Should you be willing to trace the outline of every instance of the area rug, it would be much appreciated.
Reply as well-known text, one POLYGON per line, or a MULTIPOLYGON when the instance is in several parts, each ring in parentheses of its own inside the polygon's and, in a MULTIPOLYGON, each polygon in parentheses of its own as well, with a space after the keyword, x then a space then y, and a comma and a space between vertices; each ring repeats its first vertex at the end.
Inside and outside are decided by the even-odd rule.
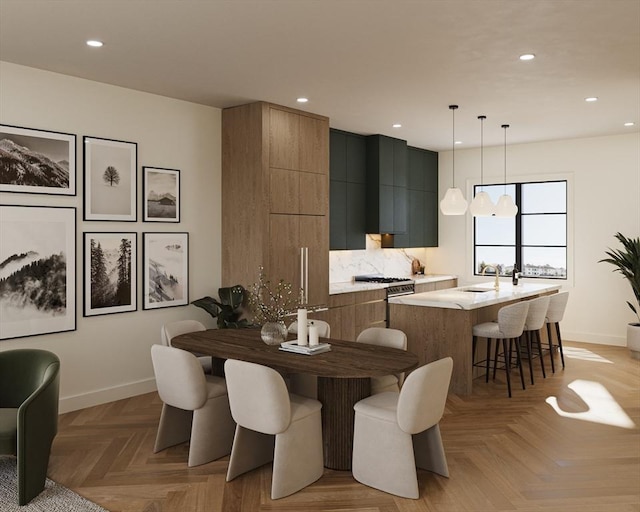
POLYGON ((0 460, 0 512, 109 512, 98 505, 82 497, 65 487, 47 479, 43 492, 26 505, 21 507, 17 503, 17 475, 16 468, 17 462, 15 458, 2 456, 0 460))

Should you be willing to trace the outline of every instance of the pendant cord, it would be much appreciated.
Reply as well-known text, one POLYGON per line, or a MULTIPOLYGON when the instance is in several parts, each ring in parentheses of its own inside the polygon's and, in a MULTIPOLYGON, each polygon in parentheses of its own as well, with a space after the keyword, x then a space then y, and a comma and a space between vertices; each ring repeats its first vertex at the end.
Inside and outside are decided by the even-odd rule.
POLYGON ((483 161, 484 163, 483 148, 484 144, 483 143, 483 129, 484 121, 486 118, 486 116, 482 115, 477 117, 479 118, 481 122, 481 190, 484 191, 483 186, 484 181, 483 176, 483 161))
POLYGON ((452 188, 455 188, 455 110, 458 109, 458 105, 449 105, 449 109, 452 110, 452 170, 453 184, 452 188))
POLYGON ((509 128, 509 125, 504 124, 506 125, 501 125, 504 130, 504 193, 506 196, 506 186, 507 164, 507 128, 509 128))

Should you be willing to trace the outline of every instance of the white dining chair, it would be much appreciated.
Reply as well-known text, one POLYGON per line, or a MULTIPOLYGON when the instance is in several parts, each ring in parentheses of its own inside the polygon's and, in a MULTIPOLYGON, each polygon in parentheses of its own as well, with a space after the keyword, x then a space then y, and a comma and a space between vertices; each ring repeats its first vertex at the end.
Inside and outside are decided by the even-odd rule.
MULTIPOLYGON (((206 327, 200 322, 196 320, 192 320, 188 319, 166 323, 161 328, 161 340, 164 346, 171 346, 171 340, 176 336, 192 332, 205 331, 206 327)), ((204 372, 209 374, 212 373, 212 358, 209 356, 200 355, 196 354, 204 372)))
POLYGON ((443 415, 454 361, 449 357, 422 366, 409 374, 400 392, 384 392, 361 400, 355 404, 355 421, 352 470, 354 479, 366 485, 401 497, 419 499, 419 492, 416 467, 448 477, 449 472, 439 427, 439 423, 443 415))
MULTIPOLYGON (((407 351, 407 339, 406 334, 402 331, 397 329, 377 327, 370 327, 363 330, 356 338, 356 342, 399 349, 407 351)), ((371 377, 371 394, 375 394, 388 391, 395 391, 399 392, 404 379, 404 372, 398 374, 394 374, 376 377, 371 377)))
POLYGON ((274 500, 290 495, 318 480, 323 474, 323 453, 321 415, 322 404, 316 400, 289 393, 281 375, 275 369, 252 363, 230 359, 224 362, 232 417, 237 423, 226 480, 230 481, 242 474, 273 461, 271 496, 274 500))
POLYGON ((231 416, 225 381, 223 378, 204 374, 200 364, 194 355, 184 350, 155 344, 151 348, 152 361, 158 392, 163 404, 154 450, 154 453, 190 440, 188 466, 195 466, 215 460, 230 453, 235 425, 231 416))
MULTIPOLYGON (((306 374, 290 374, 287 376, 288 386, 291 392, 308 398, 317 399, 318 394, 317 389, 317 376, 306 374)), ((318 335, 322 338, 330 338, 330 324, 325 321, 314 319, 310 319, 309 322, 312 322, 318 329, 318 335)), ((297 334, 298 330, 298 321, 293 321, 288 328, 288 333, 297 334)))

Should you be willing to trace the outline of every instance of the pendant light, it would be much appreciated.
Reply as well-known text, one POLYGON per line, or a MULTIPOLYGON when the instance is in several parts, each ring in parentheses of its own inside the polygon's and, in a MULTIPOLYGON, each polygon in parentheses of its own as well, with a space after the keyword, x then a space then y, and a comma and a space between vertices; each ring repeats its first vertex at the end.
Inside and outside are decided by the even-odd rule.
MULTIPOLYGON (((476 194, 469 207, 470 213, 474 216, 489 216, 493 215, 495 211, 495 207, 489 195, 482 189, 480 192, 476 194)), ((481 153, 481 188, 483 184, 483 126, 486 116, 482 115, 477 117, 481 122, 481 147, 480 145, 481 153)))
POLYGON ((458 105, 449 105, 449 108, 452 112, 453 139, 452 148, 453 187, 448 189, 444 197, 440 203, 440 209, 444 215, 464 215, 467 209, 468 204, 463 195, 460 189, 455 187, 455 110, 458 109, 458 105))
POLYGON ((504 194, 500 196, 496 206, 495 213, 496 217, 513 217, 518 213, 518 208, 515 204, 512 197, 506 193, 506 168, 507 170, 506 155, 507 148, 506 139, 506 131, 509 125, 505 124, 501 126, 504 130, 504 194))

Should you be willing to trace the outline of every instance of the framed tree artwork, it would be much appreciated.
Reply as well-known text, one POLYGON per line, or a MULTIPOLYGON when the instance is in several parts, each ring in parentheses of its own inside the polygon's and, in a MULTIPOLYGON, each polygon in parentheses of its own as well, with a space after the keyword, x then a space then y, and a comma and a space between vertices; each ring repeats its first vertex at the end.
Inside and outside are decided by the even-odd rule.
POLYGON ((0 124, 0 192, 14 192, 76 196, 76 136, 72 134, 26 128, 0 124))
POLYGON ((137 221, 137 205, 136 201, 137 187, 137 143, 84 136, 83 140, 84 144, 84 220, 129 221, 137 221))
POLYGON ((175 169, 169 169, 144 166, 143 169, 143 221, 148 222, 180 222, 180 171, 175 169))
POLYGON ((154 309, 174 306, 189 305, 188 294, 188 233, 166 232, 162 233, 152 232, 144 232, 143 237, 143 267, 144 271, 143 288, 143 309, 154 309))
POLYGON ((137 310, 136 295, 136 288, 137 234, 133 232, 120 233, 92 232, 84 232, 84 316, 92 316, 133 311, 137 310))
POLYGON ((48 207, 0 205, 0 340, 76 330, 75 270, 76 209, 69 207, 48 207))

